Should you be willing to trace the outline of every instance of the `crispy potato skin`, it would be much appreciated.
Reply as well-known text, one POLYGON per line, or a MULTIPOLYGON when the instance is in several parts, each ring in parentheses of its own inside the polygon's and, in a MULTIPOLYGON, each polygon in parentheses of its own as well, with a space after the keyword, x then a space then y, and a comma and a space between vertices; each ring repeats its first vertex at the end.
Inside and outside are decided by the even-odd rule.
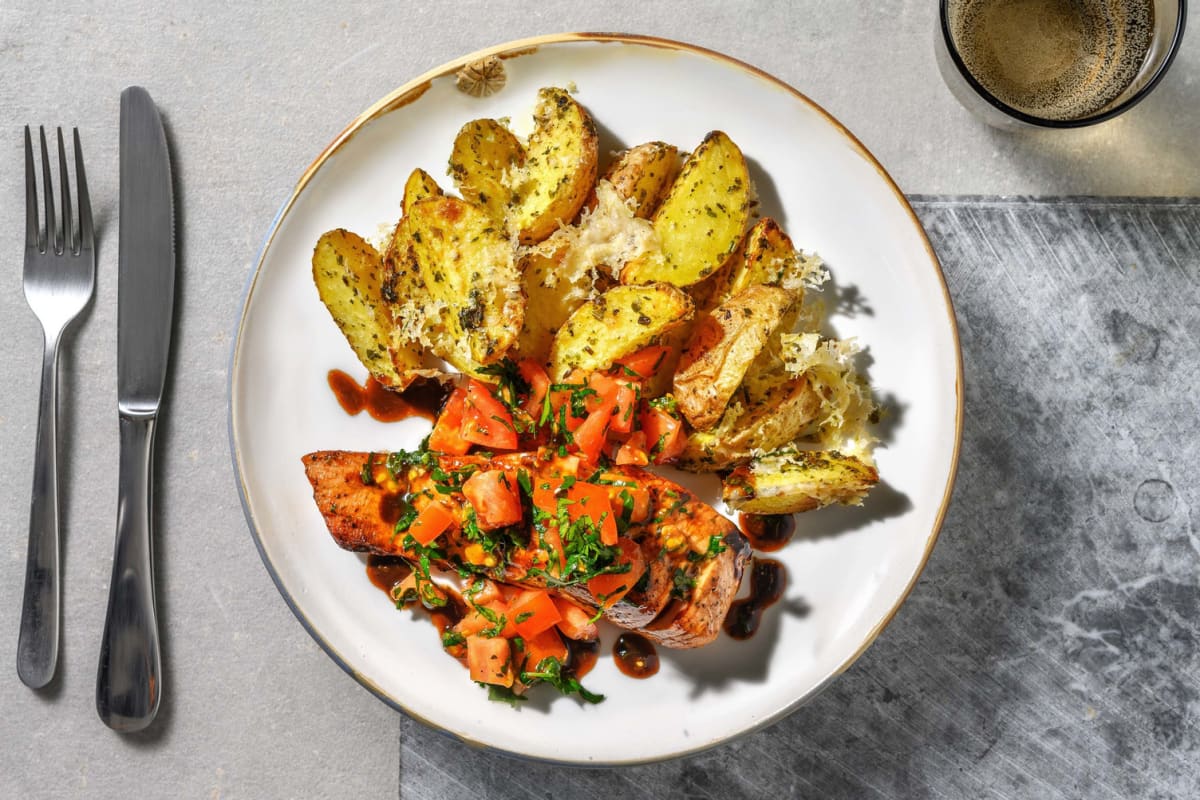
POLYGON ((707 430, 717 424, 750 366, 765 346, 793 301, 793 294, 781 288, 758 285, 749 287, 725 303, 699 319, 689 342, 684 350, 674 377, 674 392, 681 411, 697 430, 707 430))
POLYGON ((403 215, 407 215, 415 203, 420 200, 444 195, 443 191, 434 178, 422 169, 416 167, 410 175, 406 182, 402 200, 403 215))
MULTIPOLYGON (((623 601, 605 609, 604 616, 619 627, 641 630, 650 638, 669 647, 689 648, 704 645, 714 638, 735 595, 750 551, 746 541, 731 522, 681 487, 661 477, 630 466, 612 471, 650 490, 653 523, 631 527, 627 535, 638 544, 649 566, 650 577, 644 588, 630 592, 623 601), (724 543, 724 551, 696 561, 687 556, 702 549, 687 544, 691 541, 707 544, 713 536, 724 543), (682 597, 673 594, 675 570, 684 569, 696 582, 693 592, 682 597)), ((394 498, 417 489, 428 476, 397 476, 392 486, 383 465, 386 455, 378 454, 374 483, 364 485, 361 475, 370 455, 362 452, 322 451, 304 455, 302 461, 318 508, 334 541, 343 549, 389 555, 412 555, 404 550, 401 537, 394 535, 394 498)), ((535 481, 548 464, 536 453, 514 453, 490 458, 475 456, 442 457, 438 463, 448 471, 471 465, 510 470, 529 469, 535 481)), ((456 525, 446 532, 438 542, 448 555, 459 554, 469 543, 456 525)), ((512 564, 505 579, 518 584, 544 588, 544 580, 512 564)), ((581 584, 560 591, 593 612, 597 607, 596 601, 581 584)), ((458 493, 438 497, 458 509, 466 499, 458 493)))
POLYGON ((454 142, 449 162, 449 171, 463 199, 484 207, 498 220, 503 220, 513 199, 513 191, 506 180, 525 164, 526 155, 524 146, 511 132, 498 121, 490 119, 479 119, 467 123, 459 132, 454 142))
POLYGON ((675 146, 658 141, 641 144, 625 151, 608 167, 602 178, 610 182, 621 198, 631 203, 635 216, 648 220, 657 209, 668 192, 678 172, 678 150, 675 146))
POLYGON ((679 286, 690 286, 720 269, 735 251, 743 236, 750 213, 750 180, 744 156, 724 132, 712 131, 690 156, 652 219, 662 250, 630 262, 622 272, 621 282, 629 284, 663 281, 679 286))
POLYGON ((423 199, 413 204, 407 217, 413 252, 425 289, 433 300, 442 303, 441 323, 445 329, 444 343, 435 339, 435 353, 448 360, 486 365, 500 360, 517 340, 524 316, 525 300, 510 241, 488 212, 482 207, 457 198, 441 196, 423 199))
POLYGON ((543 364, 548 360, 556 333, 579 305, 581 301, 574 299, 578 289, 560 271, 561 262, 559 254, 549 254, 532 251, 523 257, 521 267, 527 299, 527 307, 522 329, 517 346, 517 358, 532 358, 543 364))
POLYGON ((665 333, 682 324, 692 316, 693 302, 679 289, 668 284, 655 284, 646 286, 615 286, 582 306, 571 315, 555 335, 550 354, 550 372, 552 379, 560 379, 575 367, 587 371, 606 369, 617 359, 653 342, 665 333))
POLYGON ((545 88, 540 90, 534 117, 535 126, 526 146, 522 185, 514 187, 516 197, 508 212, 510 227, 516 231, 522 244, 534 244, 548 238, 559 226, 574 219, 596 183, 598 167, 598 137, 594 123, 587 111, 562 88, 545 88))
POLYGON ((443 195, 442 189, 428 173, 419 168, 413 170, 406 182, 402 202, 403 213, 394 228, 383 258, 383 270, 380 290, 383 306, 391 322, 389 353, 394 366, 408 381, 418 375, 429 377, 437 373, 420 368, 424 361, 420 347, 402 328, 398 315, 399 308, 408 301, 423 306, 427 297, 411 247, 411 239, 407 219, 408 211, 417 200, 443 195))
POLYGON ((792 274, 797 266, 798 254, 791 240, 774 219, 764 216, 747 232, 735 253, 722 268, 693 289, 693 295, 699 308, 706 310, 719 306, 750 286, 761 285, 785 287, 794 293, 797 304, 803 297, 803 280, 792 274))
POLYGON ((757 402, 744 409, 729 409, 715 428, 709 431, 694 431, 689 435, 685 449, 675 465, 681 469, 694 472, 712 472, 726 469, 747 462, 755 452, 774 450, 784 446, 806 433, 821 409, 821 398, 805 377, 782 379, 768 388, 757 402))
POLYGON ((790 450, 764 456, 734 470, 723 482, 723 500, 730 507, 746 513, 767 514, 780 514, 804 512, 835 503, 856 505, 879 480, 876 468, 856 457, 833 451, 790 450))
MULTIPOLYGON (((321 299, 357 356, 375 379, 384 385, 401 388, 409 382, 393 363, 389 350, 392 345, 392 323, 382 298, 381 284, 383 269, 382 257, 372 246, 356 234, 343 229, 335 229, 322 235, 315 246, 312 261, 313 278, 321 299)), ((414 364, 419 362, 419 354, 412 353, 414 364)))

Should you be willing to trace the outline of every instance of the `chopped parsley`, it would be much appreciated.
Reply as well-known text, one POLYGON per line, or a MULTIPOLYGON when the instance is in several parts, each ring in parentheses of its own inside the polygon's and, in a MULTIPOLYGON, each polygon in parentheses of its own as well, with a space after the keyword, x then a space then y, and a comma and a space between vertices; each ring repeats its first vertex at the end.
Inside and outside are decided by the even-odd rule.
POLYGON ((686 569, 679 567, 675 569, 672 578, 672 583, 671 596, 680 599, 686 599, 690 594, 696 583, 696 579, 688 575, 686 569))
POLYGON ((537 664, 534 671, 522 671, 520 675, 521 681, 526 684, 532 684, 536 682, 544 682, 553 686, 564 695, 578 694, 581 699, 588 703, 597 704, 605 699, 604 695, 596 694, 585 689, 576 678, 563 669, 561 662, 555 656, 547 656, 537 664))

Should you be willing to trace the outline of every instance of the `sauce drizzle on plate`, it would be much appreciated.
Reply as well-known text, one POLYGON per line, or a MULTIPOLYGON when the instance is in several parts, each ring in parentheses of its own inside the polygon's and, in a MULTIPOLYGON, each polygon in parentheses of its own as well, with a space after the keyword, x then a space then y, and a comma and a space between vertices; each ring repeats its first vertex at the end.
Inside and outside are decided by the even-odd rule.
POLYGON ((328 372, 327 381, 339 404, 346 413, 353 416, 365 410, 373 418, 382 422, 394 422, 414 417, 420 417, 433 421, 450 392, 444 384, 434 380, 417 380, 402 392, 392 391, 381 384, 373 377, 368 377, 365 385, 361 385, 350 375, 340 369, 333 369, 328 372))
POLYGON ((782 563, 772 559, 755 558, 750 576, 750 596, 733 603, 725 619, 723 627, 726 633, 732 638, 740 640, 748 639, 756 633, 760 625, 765 609, 779 600, 782 596, 786 587, 786 569, 782 563))
POLYGON ((795 517, 791 514, 769 515, 741 513, 739 526, 755 550, 766 552, 774 552, 783 548, 792 538, 796 529, 795 517))

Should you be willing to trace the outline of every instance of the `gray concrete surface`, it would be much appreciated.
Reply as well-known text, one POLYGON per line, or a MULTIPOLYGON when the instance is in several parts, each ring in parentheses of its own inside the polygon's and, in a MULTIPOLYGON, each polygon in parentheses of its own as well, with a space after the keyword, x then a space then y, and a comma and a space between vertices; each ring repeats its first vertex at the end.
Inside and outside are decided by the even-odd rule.
MULTIPOLYGON (((405 79, 465 52, 501 41, 563 29, 628 30, 692 41, 752 62, 809 93, 861 137, 909 193, 1200 196, 1200 46, 1195 30, 1160 91, 1127 116, 1097 129, 1072 133, 1005 134, 976 123, 944 90, 932 61, 933 2, 665 3, 299 4, 0 3, 0 153, 0 292, 0 451, 4 456, 0 503, 0 797, 524 797, 541 791, 506 777, 513 765, 437 740, 373 699, 323 655, 287 610, 257 556, 236 500, 225 435, 226 365, 243 288, 263 234, 305 165, 359 111, 405 79), (95 660, 109 574, 115 506, 115 417, 117 121, 119 91, 133 82, 148 87, 169 120, 179 185, 181 279, 174 370, 161 440, 159 572, 167 665, 163 717, 147 734, 121 738, 101 726, 93 711, 95 660), (60 679, 47 692, 29 692, 12 671, 23 572, 41 334, 20 292, 23 201, 20 126, 24 122, 80 126, 102 238, 97 298, 65 355, 65 628, 60 679)), ((1035 287, 1027 251, 1006 251, 984 264, 968 250, 942 252, 964 327, 970 414, 963 476, 943 540, 920 587, 895 624, 832 691, 783 725, 696 760, 624 773, 560 775, 576 796, 647 792, 666 797, 826 796, 1186 797, 1196 795, 1196 660, 1194 532, 1195 406, 1180 399, 1195 383, 1197 239, 1195 211, 1176 212, 1188 235, 1171 244, 1137 243, 1136 212, 1116 212, 1103 240, 1084 238, 1071 253, 1137 252, 1138 281, 1108 286, 1089 260, 1067 266, 1052 295, 1039 290, 1015 302, 1010 285, 1035 287), (1138 498, 1160 501, 1156 479, 1173 486, 1169 517, 1159 525, 1128 515, 1138 498), (733 768, 757 747, 772 766, 733 768), (1032 311, 1039 325, 1017 325, 1018 313, 1032 311)), ((948 213, 935 203, 922 209, 936 239, 948 213)))

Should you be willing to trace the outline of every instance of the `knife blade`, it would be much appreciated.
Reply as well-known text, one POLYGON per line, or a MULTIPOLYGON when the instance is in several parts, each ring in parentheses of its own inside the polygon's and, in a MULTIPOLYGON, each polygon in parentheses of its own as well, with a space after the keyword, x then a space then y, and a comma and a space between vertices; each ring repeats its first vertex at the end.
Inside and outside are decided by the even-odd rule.
POLYGON ((97 713, 106 724, 118 731, 140 731, 153 721, 162 696, 161 665, 153 574, 153 493, 154 434, 168 368, 176 272, 173 187, 168 147, 159 111, 145 88, 129 87, 121 94, 118 289, 118 404, 120 437, 118 514, 112 576, 97 678, 97 713))

